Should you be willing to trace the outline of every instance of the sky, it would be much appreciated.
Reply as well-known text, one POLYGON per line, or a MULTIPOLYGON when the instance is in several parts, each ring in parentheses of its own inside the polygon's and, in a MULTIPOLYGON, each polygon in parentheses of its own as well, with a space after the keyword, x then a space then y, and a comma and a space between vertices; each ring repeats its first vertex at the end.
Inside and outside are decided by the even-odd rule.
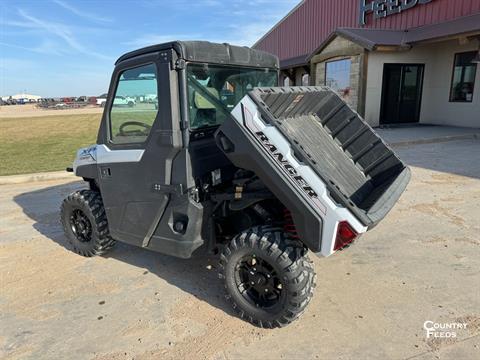
POLYGON ((300 0, 96 0, 0 0, 0 96, 6 96, 22 92, 47 97, 98 95, 107 91, 115 60, 124 53, 141 47, 173 40, 204 40, 251 46, 294 7, 300 0))

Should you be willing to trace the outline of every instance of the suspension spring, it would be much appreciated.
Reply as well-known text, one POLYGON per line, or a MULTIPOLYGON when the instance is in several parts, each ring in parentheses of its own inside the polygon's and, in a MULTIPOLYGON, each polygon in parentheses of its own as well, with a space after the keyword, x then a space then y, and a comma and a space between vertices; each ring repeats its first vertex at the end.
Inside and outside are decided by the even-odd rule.
POLYGON ((284 208, 284 231, 289 234, 292 238, 297 239, 299 239, 298 233, 295 224, 294 225, 293 217, 290 211, 286 208, 284 208))

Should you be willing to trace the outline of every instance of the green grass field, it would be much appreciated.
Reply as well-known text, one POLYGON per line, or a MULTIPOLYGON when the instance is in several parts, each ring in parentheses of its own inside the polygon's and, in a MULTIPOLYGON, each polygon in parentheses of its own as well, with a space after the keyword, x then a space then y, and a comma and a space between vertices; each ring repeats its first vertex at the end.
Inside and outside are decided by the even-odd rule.
POLYGON ((25 118, 0 118, 0 176, 18 174, 62 170, 71 165, 78 149, 95 143, 100 120, 102 114, 83 114, 79 115, 60 115, 25 118))

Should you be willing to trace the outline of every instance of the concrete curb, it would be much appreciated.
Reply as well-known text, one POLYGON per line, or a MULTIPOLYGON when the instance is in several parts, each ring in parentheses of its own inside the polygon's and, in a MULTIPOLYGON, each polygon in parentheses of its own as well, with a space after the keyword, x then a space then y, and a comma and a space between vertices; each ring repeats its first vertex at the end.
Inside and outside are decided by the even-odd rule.
POLYGON ((476 134, 470 134, 458 135, 446 136, 435 138, 430 138, 418 139, 409 141, 405 141, 390 143, 388 144, 392 147, 399 147, 412 145, 442 143, 447 142, 461 140, 480 139, 480 133, 476 134))
POLYGON ((28 174, 5 176, 0 176, 0 185, 19 184, 23 183, 36 182, 46 181, 50 180, 71 179, 73 180, 77 179, 73 173, 69 173, 65 171, 58 171, 54 172, 49 172, 28 174))

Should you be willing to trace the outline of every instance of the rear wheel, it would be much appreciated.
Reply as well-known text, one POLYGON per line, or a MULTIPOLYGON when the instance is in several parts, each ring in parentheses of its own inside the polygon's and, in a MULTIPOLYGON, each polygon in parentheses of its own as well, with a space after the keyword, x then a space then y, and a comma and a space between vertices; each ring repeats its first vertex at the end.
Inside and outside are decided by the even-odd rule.
POLYGON ((61 208, 61 221, 67 238, 69 242, 73 247, 74 251, 81 255, 89 257, 103 254, 109 250, 116 242, 110 237, 109 233, 107 220, 102 200, 99 192, 91 190, 82 190, 70 194, 63 202, 61 208))
POLYGON ((240 317, 258 326, 270 328, 285 326, 299 317, 304 311, 312 297, 315 286, 315 275, 312 263, 306 254, 307 251, 300 242, 292 239, 280 229, 266 226, 262 226, 246 230, 234 237, 229 245, 225 247, 220 259, 220 276, 225 280, 226 297, 240 317))

